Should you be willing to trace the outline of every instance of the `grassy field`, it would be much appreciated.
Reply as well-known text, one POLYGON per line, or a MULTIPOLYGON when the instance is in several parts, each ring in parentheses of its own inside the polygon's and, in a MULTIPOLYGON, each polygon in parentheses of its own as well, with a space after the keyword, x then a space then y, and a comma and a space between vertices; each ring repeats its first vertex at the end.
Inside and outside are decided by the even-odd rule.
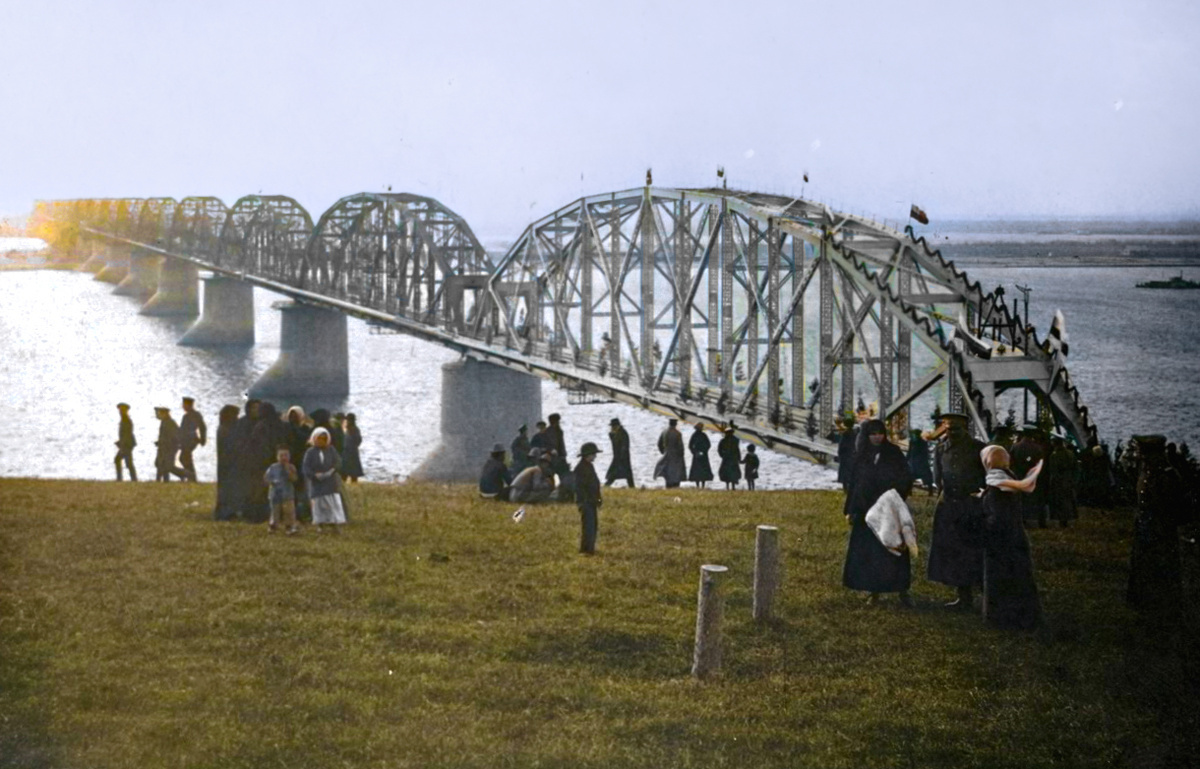
MULTIPOLYGON (((1032 531, 1049 626, 1036 634, 993 632, 976 616, 942 610, 950 590, 924 582, 924 552, 915 581, 916 609, 870 605, 839 585, 846 530, 836 492, 608 491, 602 508, 598 556, 578 556, 579 517, 573 506, 532 506, 524 523, 512 523, 513 505, 480 501, 470 488, 414 485, 355 488, 352 522, 341 535, 268 535, 263 527, 210 521, 213 486, 0 480, 0 767, 1015 767, 1196 765, 1197 710, 1179 642, 1143 631, 1122 604, 1131 514, 1086 512, 1076 528, 1032 531), (724 672, 702 684, 689 677, 699 565, 727 564, 724 672), (750 619, 754 528, 762 522, 781 527, 784 582, 776 621, 758 626, 750 619)), ((917 499, 918 523, 925 546, 930 532, 928 499, 917 499)))

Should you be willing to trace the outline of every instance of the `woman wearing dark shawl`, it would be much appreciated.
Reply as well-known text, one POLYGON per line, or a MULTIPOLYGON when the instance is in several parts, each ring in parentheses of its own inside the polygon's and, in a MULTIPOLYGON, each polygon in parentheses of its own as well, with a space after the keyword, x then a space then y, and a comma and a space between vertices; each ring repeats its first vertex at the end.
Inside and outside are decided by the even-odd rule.
POLYGON ((664 479, 666 488, 677 488, 687 475, 687 469, 685 464, 684 447, 682 436, 677 428, 677 419, 671 418, 667 429, 662 432, 658 440, 657 446, 662 456, 656 468, 655 477, 661 475, 664 479))
POLYGON ((911 556, 905 549, 898 556, 884 546, 866 523, 866 513, 887 490, 895 490, 906 499, 912 484, 907 461, 902 451, 887 440, 886 427, 881 420, 868 420, 860 428, 852 465, 853 470, 843 512, 851 526, 843 574, 843 584, 850 589, 870 592, 869 601, 874 602, 880 593, 897 592, 903 605, 911 606, 908 590, 911 583, 911 556))
POLYGON ((215 520, 223 521, 236 519, 239 511, 237 465, 237 460, 234 433, 239 414, 238 406, 225 405, 219 413, 219 422, 216 435, 217 469, 217 499, 213 515, 215 520))
POLYGON ((688 448, 692 456, 692 461, 688 476, 688 480, 697 484, 698 488, 704 488, 706 483, 714 478, 708 456, 711 446, 711 442, 705 432, 701 423, 697 423, 688 444, 688 448))
POLYGON ((276 451, 281 446, 288 446, 290 434, 288 427, 280 418, 273 404, 268 402, 261 402, 258 408, 259 419, 254 425, 250 434, 248 459, 253 477, 258 481, 251 485, 244 511, 245 518, 250 522, 259 523, 268 521, 270 509, 268 495, 269 487, 261 481, 265 472, 276 460, 276 451))
POLYGON ((1040 602, 1034 577, 1031 551, 1023 520, 1023 494, 1033 493, 1043 465, 1040 460, 1020 482, 1009 471, 1010 458, 1006 450, 996 445, 988 445, 980 453, 986 472, 986 486, 982 500, 984 534, 983 615, 988 623, 1000 628, 1033 629, 1039 624, 1041 616, 1040 602))
POLYGON ((741 478, 741 457, 740 444, 734 433, 734 428, 730 426, 724 430, 724 435, 718 444, 718 454, 721 458, 721 463, 718 472, 719 477, 726 485, 726 489, 734 489, 741 478))
POLYGON ((362 441, 361 433, 357 425, 355 413, 346 414, 344 425, 344 450, 342 454, 342 460, 341 475, 353 483, 357 482, 364 474, 359 451, 362 441))

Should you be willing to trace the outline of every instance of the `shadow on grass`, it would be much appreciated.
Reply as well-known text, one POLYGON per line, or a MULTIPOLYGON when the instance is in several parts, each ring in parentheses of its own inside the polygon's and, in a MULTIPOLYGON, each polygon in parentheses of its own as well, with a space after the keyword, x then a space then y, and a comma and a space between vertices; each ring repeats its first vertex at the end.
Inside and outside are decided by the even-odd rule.
POLYGON ((664 675, 676 675, 690 663, 691 643, 660 633, 637 633, 613 629, 586 628, 575 631, 557 632, 541 631, 529 634, 520 645, 507 653, 505 659, 516 662, 553 665, 572 665, 611 675, 660 678, 664 675))

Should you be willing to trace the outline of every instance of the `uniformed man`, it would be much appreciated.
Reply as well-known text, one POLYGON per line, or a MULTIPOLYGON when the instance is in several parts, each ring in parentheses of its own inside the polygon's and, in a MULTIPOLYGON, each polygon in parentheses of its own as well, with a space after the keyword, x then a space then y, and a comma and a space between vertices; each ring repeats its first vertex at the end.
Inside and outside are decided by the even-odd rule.
POLYGON ((118 449, 114 459, 117 481, 123 481, 122 466, 123 461, 129 472, 131 481, 137 482, 137 476, 133 460, 133 450, 136 445, 133 422, 129 416, 129 404, 121 402, 117 406, 120 415, 119 436, 115 444, 118 449))
POLYGON ((179 461, 186 474, 186 480, 195 482, 197 478, 192 455, 197 446, 205 446, 207 439, 207 429, 203 417, 194 407, 194 398, 185 396, 182 400, 182 405, 184 412, 179 424, 179 461))
POLYGON ((973 586, 982 583, 983 550, 980 531, 972 531, 971 523, 980 523, 980 500, 972 495, 984 487, 986 473, 980 457, 984 444, 969 434, 967 417, 961 414, 947 413, 939 416, 939 426, 935 432, 940 438, 935 451, 933 466, 934 482, 939 490, 939 499, 935 510, 932 540, 927 569, 929 579, 955 588, 958 596, 946 607, 959 610, 970 610, 973 605, 973 586))

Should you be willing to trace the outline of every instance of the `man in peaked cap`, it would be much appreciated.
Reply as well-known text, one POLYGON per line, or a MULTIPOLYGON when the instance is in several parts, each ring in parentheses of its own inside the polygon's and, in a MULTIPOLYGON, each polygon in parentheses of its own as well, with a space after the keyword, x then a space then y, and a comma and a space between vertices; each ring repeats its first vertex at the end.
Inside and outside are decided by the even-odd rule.
POLYGON ((501 443, 495 443, 489 457, 482 469, 479 482, 479 491, 482 498, 507 500, 508 496, 508 469, 504 463, 505 449, 501 443))
POLYGON ((595 443, 585 442, 580 451, 580 460, 574 468, 576 501, 581 517, 581 537, 580 552, 589 555, 594 554, 598 528, 598 508, 602 505, 600 481, 592 464, 599 451, 595 443))
POLYGON ((947 608, 967 611, 973 607, 973 587, 982 583, 983 554, 982 543, 969 532, 969 522, 978 520, 981 501, 972 495, 984 487, 986 474, 980 455, 984 444, 971 436, 968 430, 969 419, 963 414, 945 413, 940 415, 936 433, 941 436, 934 453, 933 476, 940 493, 934 516, 932 540, 927 569, 929 579, 956 588, 957 597, 947 608))
POLYGON ((117 405, 120 416, 119 429, 119 437, 115 444, 118 449, 114 459, 117 481, 123 481, 122 466, 123 461, 129 472, 131 481, 136 482, 137 476, 133 460, 133 450, 136 445, 133 422, 129 416, 129 404, 122 402, 117 405))
POLYGON ((172 473, 181 479, 186 479, 186 472, 176 464, 176 457, 179 447, 178 425, 170 415, 170 409, 166 407, 154 407, 155 415, 160 421, 159 435, 156 444, 157 448, 156 457, 156 481, 168 482, 172 473))

